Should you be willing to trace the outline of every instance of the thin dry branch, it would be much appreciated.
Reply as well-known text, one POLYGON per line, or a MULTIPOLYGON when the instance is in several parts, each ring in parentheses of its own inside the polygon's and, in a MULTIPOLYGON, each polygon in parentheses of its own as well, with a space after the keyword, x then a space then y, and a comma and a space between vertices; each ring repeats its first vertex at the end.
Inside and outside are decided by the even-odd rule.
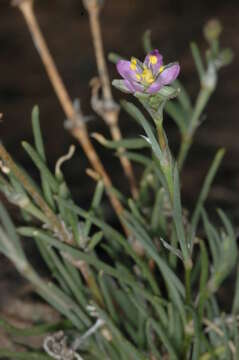
MULTIPOLYGON (((104 54, 102 37, 99 17, 100 9, 99 0, 83 0, 84 5, 89 14, 90 25, 93 41, 97 65, 100 80, 100 84, 94 81, 92 84, 92 107, 104 120, 109 127, 112 138, 116 141, 121 140, 122 136, 118 123, 119 117, 119 106, 115 102, 112 95, 109 77, 104 54), (99 99, 98 92, 100 86, 102 87, 103 99, 99 99)), ((126 176, 129 181, 132 194, 135 199, 138 194, 138 192, 134 175, 132 166, 129 160, 124 155, 124 148, 119 149, 120 161, 126 176)))
MULTIPOLYGON (((67 117, 69 125, 68 128, 71 133, 80 143, 85 153, 96 172, 100 174, 104 183, 108 195, 112 205, 122 224, 120 217, 123 211, 123 207, 118 199, 112 191, 112 183, 110 177, 106 172, 90 140, 85 124, 83 114, 76 111, 66 89, 54 62, 41 31, 33 10, 33 0, 15 0, 11 3, 20 9, 25 19, 33 39, 33 41, 38 51, 50 80, 59 99, 63 109, 67 117)), ((123 224, 122 225, 126 233, 128 232, 123 224)))

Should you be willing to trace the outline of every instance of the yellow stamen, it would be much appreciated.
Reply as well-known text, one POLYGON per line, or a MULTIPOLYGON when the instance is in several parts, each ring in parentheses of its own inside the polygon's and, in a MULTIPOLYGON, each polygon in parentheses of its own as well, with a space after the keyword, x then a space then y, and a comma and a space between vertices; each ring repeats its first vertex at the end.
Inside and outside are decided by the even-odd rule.
POLYGON ((141 75, 140 74, 136 74, 137 81, 138 80, 140 80, 141 79, 141 75))
POLYGON ((149 84, 153 83, 155 79, 154 78, 151 70, 146 68, 145 68, 141 75, 143 80, 144 81, 149 84))
POLYGON ((164 66, 161 66, 159 70, 159 74, 160 73, 164 70, 164 66))
POLYGON ((132 57, 131 59, 130 68, 135 71, 137 67, 137 59, 132 57))
POLYGON ((156 64, 158 60, 156 56, 154 55, 150 55, 149 58, 150 63, 154 65, 156 64))

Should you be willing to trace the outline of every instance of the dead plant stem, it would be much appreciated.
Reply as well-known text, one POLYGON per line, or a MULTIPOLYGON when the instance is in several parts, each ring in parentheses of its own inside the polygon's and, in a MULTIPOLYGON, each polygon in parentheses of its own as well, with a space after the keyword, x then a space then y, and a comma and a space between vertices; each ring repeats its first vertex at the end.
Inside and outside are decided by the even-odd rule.
MULTIPOLYGON (((123 211, 123 207, 117 197, 112 193, 112 183, 110 177, 106 172, 101 161, 98 156, 90 140, 84 121, 83 113, 76 112, 63 82, 57 69, 41 31, 33 10, 33 0, 14 0, 13 5, 17 6, 21 11, 25 19, 33 39, 33 41, 38 51, 46 70, 52 84, 70 124, 69 129, 74 137, 78 140, 90 162, 97 173, 101 176, 111 203, 120 221, 122 221, 120 217, 123 211)), ((122 225, 126 233, 128 233, 124 225, 122 225)))
MULTIPOLYGON (((109 77, 108 70, 106 64, 103 47, 102 35, 99 16, 100 10, 99 0, 83 0, 84 4, 89 14, 90 25, 94 47, 96 59, 97 66, 103 94, 103 101, 93 102, 99 105, 94 107, 94 109, 103 119, 109 127, 112 137, 114 141, 118 141, 122 139, 121 131, 118 124, 119 116, 119 107, 114 101, 112 94, 109 77)), ((137 198, 138 192, 134 175, 132 166, 130 162, 124 155, 124 149, 120 147, 119 151, 121 164, 126 176, 128 179, 130 184, 131 192, 134 198, 137 198)))

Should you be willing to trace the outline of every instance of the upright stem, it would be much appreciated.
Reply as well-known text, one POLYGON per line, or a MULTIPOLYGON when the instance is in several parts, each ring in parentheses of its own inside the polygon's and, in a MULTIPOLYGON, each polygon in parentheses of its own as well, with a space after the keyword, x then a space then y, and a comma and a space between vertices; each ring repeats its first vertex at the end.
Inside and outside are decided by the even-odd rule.
POLYGON ((186 296, 186 304, 190 306, 191 302, 191 275, 192 265, 190 262, 189 264, 185 264, 185 280, 186 296))
MULTIPOLYGON (((154 120, 156 125, 158 137, 160 148, 162 152, 162 156, 161 167, 165 177, 167 184, 170 199, 172 208, 174 208, 174 191, 173 168, 173 162, 171 153, 168 145, 166 136, 163 129, 163 115, 160 111, 154 116, 154 120)), ((186 292, 186 302, 189 306, 191 302, 191 275, 192 263, 190 257, 188 260, 184 259, 185 276, 186 292)), ((192 131, 196 125, 194 118, 191 123, 192 131)), ((201 110, 199 108, 197 111, 201 110)))
MULTIPOLYGON (((122 137, 120 129, 118 125, 119 113, 119 107, 115 103, 112 94, 109 77, 104 54, 102 36, 99 17, 100 10, 99 1, 97 0, 84 0, 84 4, 89 14, 90 25, 93 41, 97 65, 99 75, 102 88, 103 96, 103 101, 98 101, 96 106, 94 108, 95 111, 100 114, 109 127, 112 137, 115 141, 119 141, 122 137)), ((138 191, 131 163, 124 155, 124 150, 122 147, 119 151, 120 157, 120 161, 126 176, 129 181, 132 194, 135 199, 138 195, 138 191)))
MULTIPOLYGON (((19 8, 23 14, 37 49, 42 60, 48 75, 70 124, 69 128, 73 136, 78 140, 94 169, 99 173, 102 178, 108 195, 112 205, 121 222, 120 217, 123 211, 123 208, 120 202, 112 191, 112 183, 110 178, 106 172, 90 140, 84 121, 83 115, 75 111, 73 104, 57 69, 53 59, 50 53, 40 29, 33 10, 33 0, 16 0, 12 3, 19 8)), ((122 224, 126 233, 128 232, 123 224, 122 224)))
POLYGON ((166 150, 167 144, 165 138, 164 130, 162 124, 162 122, 156 124, 157 128, 157 132, 159 144, 162 152, 165 152, 166 150))
POLYGON ((154 121, 155 121, 160 148, 162 152, 162 156, 161 167, 165 177, 167 183, 169 195, 172 206, 173 206, 173 176, 172 161, 172 157, 168 144, 167 140, 166 135, 163 128, 163 113, 162 115, 161 112, 156 116, 154 117, 154 121))

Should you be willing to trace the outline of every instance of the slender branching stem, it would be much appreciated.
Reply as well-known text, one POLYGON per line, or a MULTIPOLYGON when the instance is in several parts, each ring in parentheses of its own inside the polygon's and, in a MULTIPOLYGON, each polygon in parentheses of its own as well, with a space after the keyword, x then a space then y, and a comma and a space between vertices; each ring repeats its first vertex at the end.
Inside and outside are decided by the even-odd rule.
MULTIPOLYGON (((99 0, 84 0, 84 4, 89 14, 90 25, 93 41, 97 65, 100 81, 102 87, 103 97, 103 101, 91 101, 95 111, 101 116, 109 127, 112 137, 115 141, 119 141, 122 137, 120 129, 118 124, 119 116, 119 108, 113 99, 109 77, 104 54, 102 36, 99 17, 100 9, 99 0)), ((129 181, 131 190, 133 197, 137 197, 138 192, 134 175, 132 166, 130 162, 124 155, 124 150, 122 147, 119 151, 121 164, 125 173, 125 174, 129 181)), ((93 90, 93 97, 94 95, 94 88, 93 90)))
POLYGON ((51 209, 42 197, 30 182, 23 172, 19 169, 1 142, 0 145, 0 157, 3 161, 6 167, 10 168, 9 169, 23 186, 39 207, 46 216, 52 229, 59 237, 63 241, 69 244, 72 244, 72 240, 69 236, 60 220, 51 209))
MULTIPOLYGON (((25 19, 33 39, 33 41, 38 51, 50 80, 58 97, 62 107, 68 119, 69 123, 68 127, 74 137, 78 140, 90 162, 97 173, 99 173, 102 178, 108 195, 112 205, 119 219, 123 211, 123 207, 118 199, 111 190, 112 188, 112 183, 110 177, 106 172, 101 161, 98 156, 91 142, 84 122, 84 118, 81 112, 77 112, 74 108, 73 104, 57 69, 43 36, 34 13, 32 0, 14 0, 13 5, 17 6, 21 11, 25 19)), ((125 233, 127 231, 124 225, 125 233)))

